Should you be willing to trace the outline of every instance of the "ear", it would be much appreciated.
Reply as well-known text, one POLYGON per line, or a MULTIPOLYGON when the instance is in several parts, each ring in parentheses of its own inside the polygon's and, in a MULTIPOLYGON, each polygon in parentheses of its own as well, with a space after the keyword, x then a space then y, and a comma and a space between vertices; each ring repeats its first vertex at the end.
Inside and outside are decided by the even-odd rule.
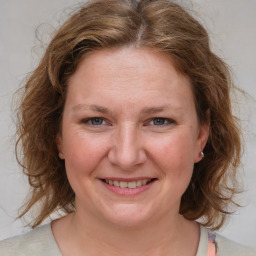
POLYGON ((201 151, 202 153, 207 142, 209 135, 209 127, 210 129, 209 121, 204 122, 206 123, 200 124, 199 128, 198 135, 196 143, 194 159, 195 164, 196 163, 202 160, 203 156, 202 157, 201 151))
POLYGON ((65 158, 63 152, 63 148, 62 137, 60 133, 58 133, 56 137, 56 140, 55 140, 59 154, 59 158, 64 160, 65 158))

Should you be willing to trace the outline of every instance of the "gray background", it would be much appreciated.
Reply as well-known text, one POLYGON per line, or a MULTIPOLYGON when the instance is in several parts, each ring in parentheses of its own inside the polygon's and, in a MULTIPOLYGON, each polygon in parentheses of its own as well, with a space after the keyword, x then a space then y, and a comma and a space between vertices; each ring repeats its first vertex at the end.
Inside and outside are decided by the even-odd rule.
MULTIPOLYGON (((12 93, 23 84, 24 78, 35 66, 39 60, 43 49, 42 44, 36 39, 35 30, 39 27, 39 36, 43 42, 47 43, 54 28, 65 19, 67 13, 71 11, 79 1, 73 0, 0 0, 0 160, 1 164, 0 169, 0 240, 25 231, 29 228, 23 228, 24 223, 15 220, 18 208, 24 200, 28 187, 26 181, 16 163, 14 152, 14 142, 13 138, 14 130, 12 107, 12 93)), ((241 180, 244 184, 245 192, 239 196, 239 202, 245 206, 240 209, 232 216, 227 224, 219 232, 233 240, 252 247, 256 249, 256 173, 255 169, 256 163, 256 137, 255 132, 256 116, 255 112, 256 106, 256 63, 256 0, 190 0, 182 0, 184 4, 195 11, 195 15, 205 24, 211 36, 213 49, 226 60, 232 68, 236 83, 251 96, 239 97, 238 101, 241 105, 240 111, 246 144, 241 171, 241 180)))

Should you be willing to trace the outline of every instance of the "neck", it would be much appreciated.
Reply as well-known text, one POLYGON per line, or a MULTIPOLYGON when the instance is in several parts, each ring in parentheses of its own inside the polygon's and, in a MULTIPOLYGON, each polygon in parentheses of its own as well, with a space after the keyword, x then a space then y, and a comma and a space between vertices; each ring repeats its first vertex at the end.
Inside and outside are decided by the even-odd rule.
POLYGON ((79 213, 79 211, 64 218, 59 226, 63 229, 61 234, 65 234, 70 237, 62 238, 66 241, 70 241, 68 243, 59 243, 63 256, 72 250, 69 248, 76 248, 76 252, 72 255, 83 255, 79 252, 86 252, 90 255, 100 255, 104 256, 111 255, 131 255, 135 256, 148 255, 187 255, 196 255, 197 247, 199 240, 199 228, 197 224, 186 220, 178 214, 173 214, 164 219, 159 219, 149 223, 145 223, 135 226, 122 226, 104 222, 105 221, 94 220, 94 215, 86 215, 79 213))

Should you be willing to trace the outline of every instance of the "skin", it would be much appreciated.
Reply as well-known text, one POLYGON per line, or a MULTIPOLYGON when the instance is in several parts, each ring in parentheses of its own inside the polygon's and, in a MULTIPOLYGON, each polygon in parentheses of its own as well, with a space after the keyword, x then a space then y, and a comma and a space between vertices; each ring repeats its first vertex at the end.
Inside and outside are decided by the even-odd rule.
POLYGON ((165 55, 148 48, 126 47, 112 50, 106 49, 93 52, 84 58, 68 82, 68 91, 63 114, 62 129, 56 140, 60 156, 65 162, 68 179, 76 195, 76 212, 52 223, 53 233, 63 255, 68 255, 71 250, 73 255, 177 255, 195 256, 197 250, 200 234, 198 224, 184 219, 179 213, 180 200, 190 181, 195 163, 201 160, 200 153, 203 149, 207 140, 209 128, 207 124, 200 124, 196 112, 194 100, 189 79, 177 72, 169 58, 165 55), (107 189, 101 180, 104 177, 132 178, 141 177, 151 177, 157 179, 149 189, 137 195, 118 195, 107 189))

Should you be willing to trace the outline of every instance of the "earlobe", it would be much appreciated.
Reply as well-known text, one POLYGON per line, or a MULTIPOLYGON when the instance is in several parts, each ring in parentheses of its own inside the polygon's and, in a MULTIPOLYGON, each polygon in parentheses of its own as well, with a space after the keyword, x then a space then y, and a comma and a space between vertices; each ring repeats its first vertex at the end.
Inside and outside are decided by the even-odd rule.
POLYGON ((59 153, 58 154, 59 158, 63 160, 65 159, 63 152, 62 141, 61 135, 59 134, 57 134, 56 138, 56 142, 57 148, 59 153))
POLYGON ((208 140, 209 134, 209 124, 207 123, 202 125, 201 126, 200 133, 199 137, 200 135, 201 145, 201 150, 202 152, 208 140))
POLYGON ((209 137, 210 123, 210 111, 209 108, 206 112, 206 119, 203 124, 201 124, 201 151, 203 151, 205 147, 209 137))
POLYGON ((198 135, 197 142, 197 148, 195 154, 194 162, 196 163, 200 161, 204 158, 204 153, 203 151, 208 140, 209 134, 209 122, 208 122, 201 125, 200 128, 198 135))
POLYGON ((64 160, 65 158, 62 152, 58 152, 60 153, 58 154, 60 159, 64 160))

